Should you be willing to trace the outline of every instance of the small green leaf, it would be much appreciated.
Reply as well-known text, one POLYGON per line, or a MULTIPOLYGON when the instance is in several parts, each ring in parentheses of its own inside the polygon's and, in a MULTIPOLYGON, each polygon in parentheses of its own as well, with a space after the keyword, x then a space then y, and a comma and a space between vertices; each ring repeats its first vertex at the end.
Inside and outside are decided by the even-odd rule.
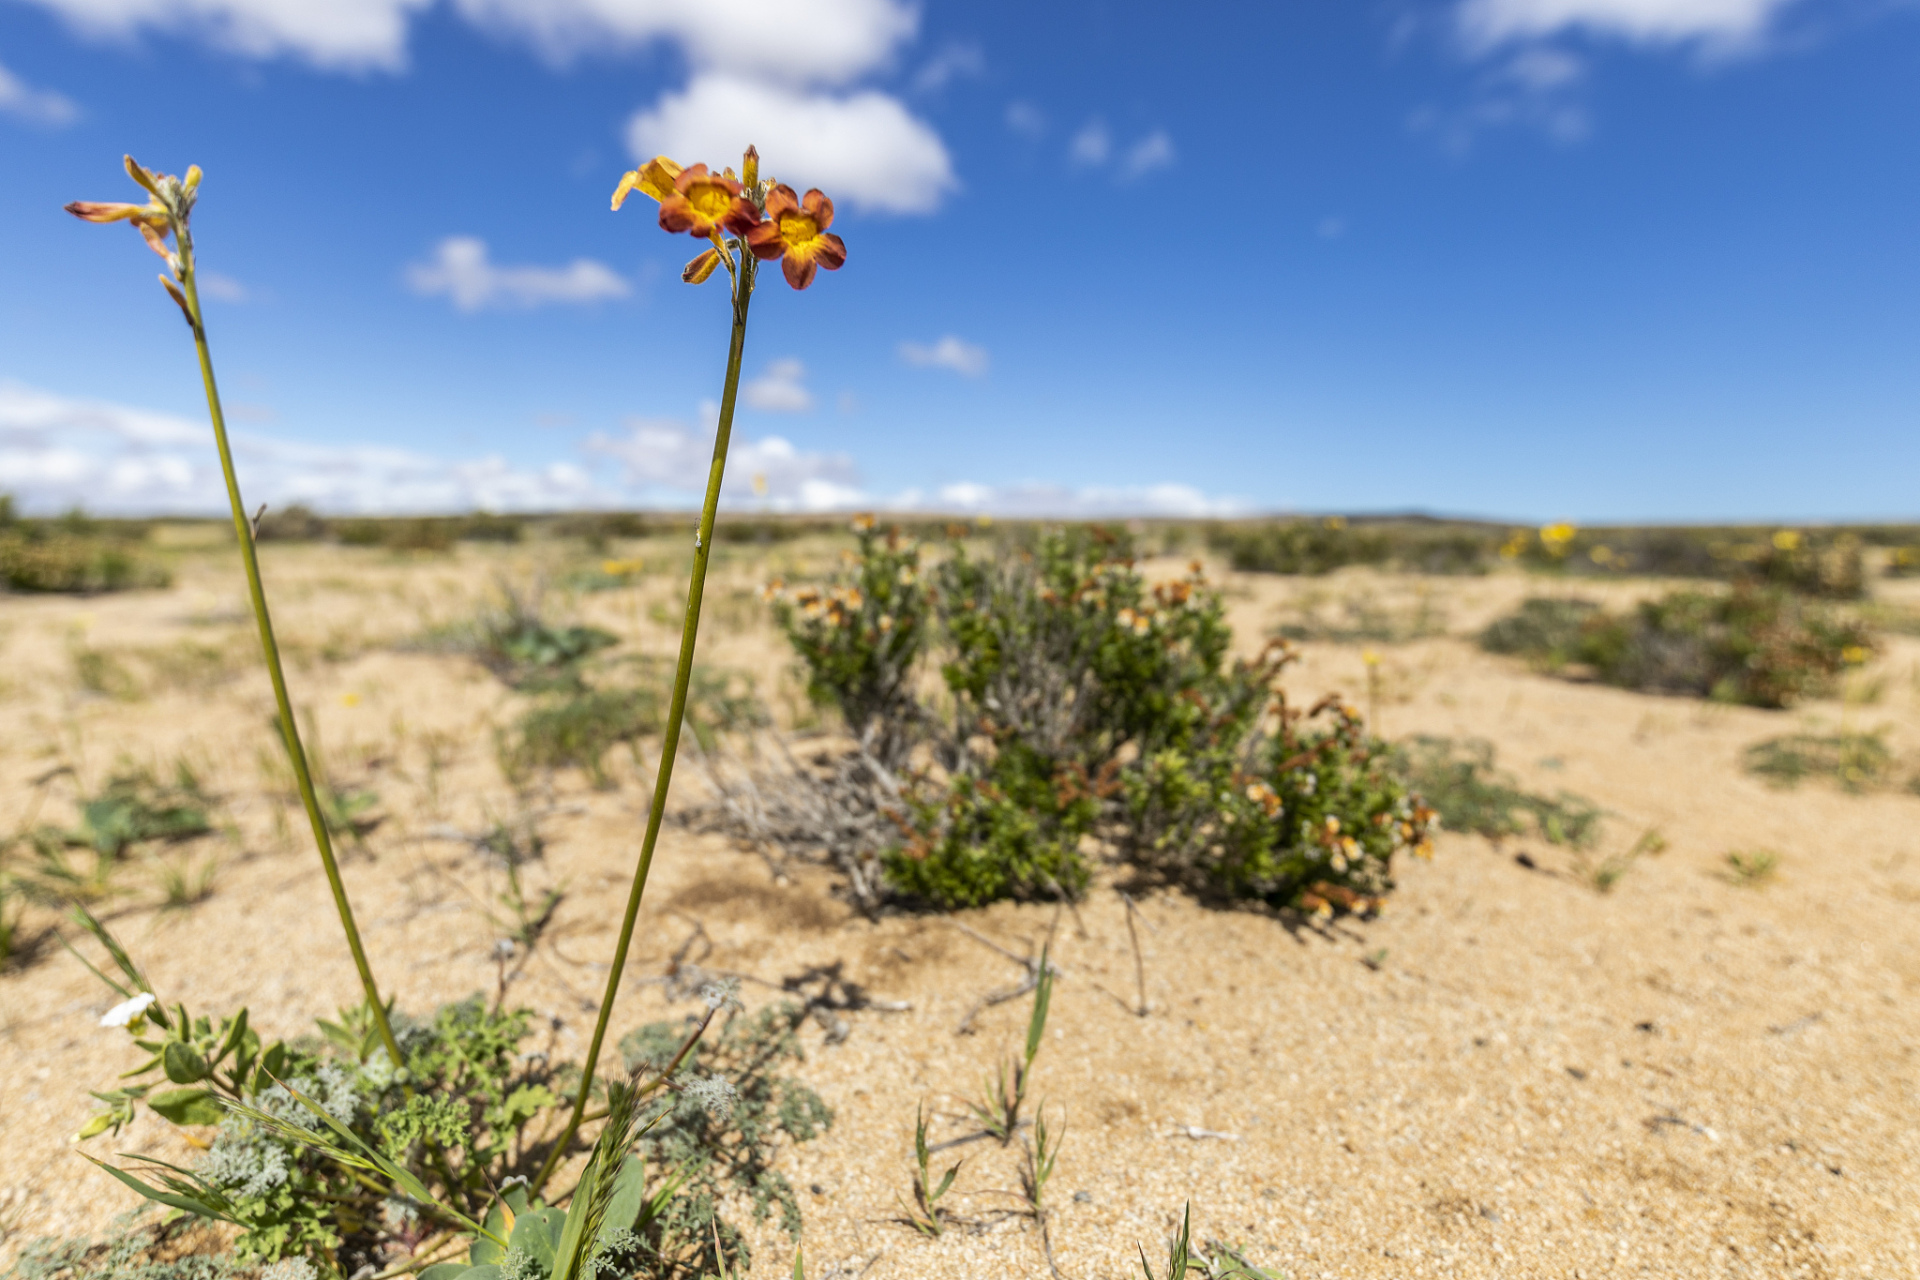
POLYGON ((211 1071, 205 1058, 190 1045, 180 1041, 172 1041, 166 1045, 163 1055, 163 1068, 168 1079, 177 1084, 194 1084, 206 1078, 211 1071))
POLYGON ((208 1090, 196 1088, 168 1090, 146 1099, 151 1109, 177 1125, 217 1125, 224 1119, 225 1112, 219 1102, 208 1090))
POLYGON ((636 1229, 646 1202, 645 1171, 644 1161, 636 1154, 629 1154, 624 1161, 618 1174, 605 1218, 596 1241, 596 1247, 605 1247, 608 1237, 615 1231, 636 1229))
POLYGON ((445 1262, 428 1267, 419 1273, 417 1280, 455 1280, 474 1268, 471 1264, 452 1262, 445 1262))

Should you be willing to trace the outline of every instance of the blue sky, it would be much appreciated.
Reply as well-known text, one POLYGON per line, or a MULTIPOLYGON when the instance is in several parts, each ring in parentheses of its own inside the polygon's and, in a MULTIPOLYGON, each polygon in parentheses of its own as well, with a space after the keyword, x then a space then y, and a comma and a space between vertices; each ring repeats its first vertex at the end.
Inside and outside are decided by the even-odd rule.
POLYGON ((834 195, 850 262, 800 295, 769 275, 755 302, 731 494, 749 507, 756 473, 779 509, 870 506, 1025 513, 1433 510, 1531 520, 1914 518, 1920 504, 1920 5, 1900 0, 1444 0, 1375 4, 965 4, 864 0, 0 0, 0 483, 34 509, 218 510, 220 503, 187 336, 135 234, 66 218, 65 200, 132 198, 117 158, 208 173, 194 225, 203 269, 220 277, 208 319, 253 499, 345 511, 690 504, 700 478, 727 338, 724 287, 678 282, 694 242, 658 231, 647 200, 607 210, 618 174, 654 149, 725 164, 751 139, 774 174, 834 195))

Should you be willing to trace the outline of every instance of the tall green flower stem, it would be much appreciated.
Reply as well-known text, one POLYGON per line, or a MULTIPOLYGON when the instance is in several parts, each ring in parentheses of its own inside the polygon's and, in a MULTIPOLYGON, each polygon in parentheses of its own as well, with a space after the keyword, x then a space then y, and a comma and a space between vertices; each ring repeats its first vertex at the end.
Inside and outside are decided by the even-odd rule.
POLYGON ((211 420, 249 588, 250 599, 276 701, 281 733, 350 951, 385 1049, 396 1068, 404 1065, 385 1007, 381 1000, 346 891, 294 715, 262 582, 252 522, 247 516, 236 473, 201 311, 191 234, 184 218, 179 218, 174 227, 178 242, 180 299, 194 338, 211 420))
POLYGON ((688 696, 715 520, 722 486, 741 370, 749 305, 755 278, 756 260, 742 248, 738 265, 726 262, 733 279, 733 319, 725 381, 707 487, 697 531, 677 667, 645 835, 635 869, 618 939, 571 1116, 529 1189, 537 1193, 551 1175, 569 1147, 584 1118, 635 927, 665 811, 688 696))

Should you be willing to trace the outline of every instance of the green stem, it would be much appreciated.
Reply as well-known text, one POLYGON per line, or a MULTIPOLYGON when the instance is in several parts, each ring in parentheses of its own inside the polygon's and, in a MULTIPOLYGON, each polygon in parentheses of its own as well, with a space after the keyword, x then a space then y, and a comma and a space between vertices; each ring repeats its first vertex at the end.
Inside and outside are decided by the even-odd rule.
POLYGON ((183 224, 177 229, 183 268, 181 278, 214 433, 249 588, 251 603, 275 697, 282 736, 344 932, 369 1005, 390 1059, 396 1068, 404 1065, 364 949, 342 879, 293 712, 263 586, 252 527, 240 491, 202 317, 191 239, 183 224))
POLYGON ((724 388, 709 476, 696 539, 677 668, 647 824, 599 1014, 583 1067, 581 1081, 568 1123, 529 1188, 529 1194, 537 1193, 557 1167, 582 1123, 631 942, 665 810, 687 700, 716 514, 723 481, 743 355, 749 302, 754 284, 756 261, 743 248, 734 292, 732 330, 724 388))

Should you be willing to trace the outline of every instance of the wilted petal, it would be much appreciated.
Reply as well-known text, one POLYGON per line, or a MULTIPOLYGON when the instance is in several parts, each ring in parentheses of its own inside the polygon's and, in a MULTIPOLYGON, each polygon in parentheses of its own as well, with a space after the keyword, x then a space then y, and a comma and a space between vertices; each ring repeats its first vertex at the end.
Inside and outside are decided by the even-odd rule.
POLYGON ((709 249, 684 266, 682 276, 683 282, 694 284, 702 283, 711 276, 720 264, 720 253, 714 249, 709 249))
POLYGON ((150 218, 136 221, 139 231, 149 248, 172 265, 172 254, 167 242, 167 231, 164 224, 156 226, 150 218))
POLYGON ((91 222, 106 223, 129 219, 145 212, 147 206, 112 202, 85 202, 75 201, 64 206, 65 210, 75 216, 91 222))

